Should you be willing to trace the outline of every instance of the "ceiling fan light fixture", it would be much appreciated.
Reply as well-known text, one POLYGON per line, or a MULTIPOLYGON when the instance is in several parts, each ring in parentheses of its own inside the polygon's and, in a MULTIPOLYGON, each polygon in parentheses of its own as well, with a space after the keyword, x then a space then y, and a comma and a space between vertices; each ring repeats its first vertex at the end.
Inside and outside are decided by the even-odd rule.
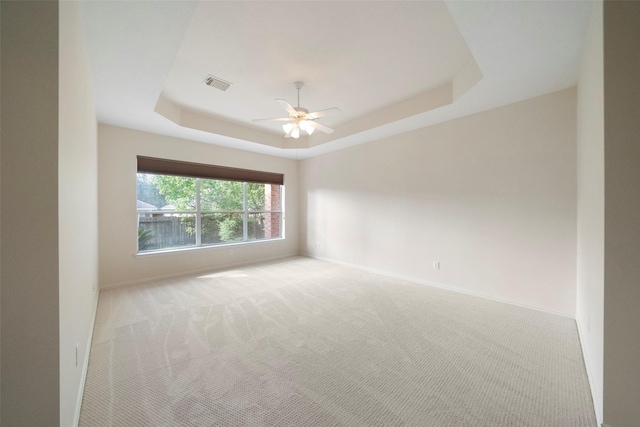
POLYGON ((334 107, 309 113, 309 110, 300 106, 300 90, 303 86, 303 82, 297 81, 295 85, 298 97, 298 104, 295 108, 289 104, 285 99, 276 99, 284 108, 288 114, 288 117, 283 117, 263 119, 254 119, 253 122, 272 121, 279 122, 286 121, 282 128, 285 133, 285 138, 299 138, 301 130, 308 135, 312 135, 316 129, 328 134, 334 130, 315 121, 319 118, 324 117, 330 113, 336 111, 340 111, 338 108, 334 107))
POLYGON ((300 129, 304 131, 309 135, 310 135, 313 133, 314 129, 309 123, 307 120, 301 120, 299 123, 299 125, 300 129))

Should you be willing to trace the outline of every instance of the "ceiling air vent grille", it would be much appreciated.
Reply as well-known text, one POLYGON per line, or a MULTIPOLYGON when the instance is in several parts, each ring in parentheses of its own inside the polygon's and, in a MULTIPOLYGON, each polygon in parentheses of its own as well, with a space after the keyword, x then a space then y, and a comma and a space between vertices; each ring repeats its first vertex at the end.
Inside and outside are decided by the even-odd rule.
POLYGON ((205 78, 204 83, 209 86, 220 90, 225 91, 230 87, 231 83, 228 82, 218 78, 211 75, 209 75, 205 78))

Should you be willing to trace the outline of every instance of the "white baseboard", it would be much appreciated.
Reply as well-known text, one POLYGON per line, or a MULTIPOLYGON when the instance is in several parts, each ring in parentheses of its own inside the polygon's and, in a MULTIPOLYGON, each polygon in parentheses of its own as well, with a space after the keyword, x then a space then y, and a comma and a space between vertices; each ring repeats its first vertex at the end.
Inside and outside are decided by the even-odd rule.
POLYGON ((294 256, 298 256, 301 254, 297 253, 286 254, 270 257, 266 257, 256 258, 249 261, 244 261, 217 266, 200 269, 183 271, 178 273, 147 277, 130 281, 119 282, 105 285, 101 284, 99 288, 101 290, 147 283, 152 281, 170 279, 209 272, 213 272, 222 270, 250 265, 258 263, 272 261, 280 259, 289 258, 294 256))
POLYGON ((328 262, 342 265, 361 270, 390 277, 447 290, 500 302, 545 312, 552 314, 570 318, 575 320, 575 315, 568 313, 554 310, 546 307, 533 304, 523 301, 475 292, 470 291, 463 288, 431 281, 423 280, 413 277, 396 274, 392 272, 371 268, 349 263, 312 255, 308 254, 301 254, 304 256, 328 262))
POLYGON ((90 326, 90 329, 85 349, 80 384, 77 396, 76 407, 74 416, 73 427, 77 427, 79 423, 79 419, 80 415, 84 389, 87 375, 90 353, 93 337, 96 316, 99 298, 99 289, 95 299, 95 300, 92 312, 92 318, 90 326))

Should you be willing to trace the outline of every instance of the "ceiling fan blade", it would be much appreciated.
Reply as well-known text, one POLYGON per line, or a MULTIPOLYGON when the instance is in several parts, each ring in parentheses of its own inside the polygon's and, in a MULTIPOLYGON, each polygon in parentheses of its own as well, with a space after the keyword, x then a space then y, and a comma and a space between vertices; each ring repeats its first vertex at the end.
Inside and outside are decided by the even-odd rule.
POLYGON ((282 99, 276 99, 284 108, 288 113, 293 115, 297 115, 298 113, 286 100, 282 99))
POLYGON ((316 129, 328 134, 332 133, 334 131, 333 129, 314 121, 309 120, 307 123, 310 127, 311 126, 316 129))
POLYGON ((309 113, 305 116, 309 119, 315 119, 329 115, 334 113, 335 112, 340 112, 340 109, 336 107, 332 107, 332 108, 322 110, 314 112, 309 113))
POLYGON ((267 118, 263 119, 253 119, 252 122, 256 122, 271 121, 275 122, 280 121, 292 121, 295 119, 287 118, 267 118))

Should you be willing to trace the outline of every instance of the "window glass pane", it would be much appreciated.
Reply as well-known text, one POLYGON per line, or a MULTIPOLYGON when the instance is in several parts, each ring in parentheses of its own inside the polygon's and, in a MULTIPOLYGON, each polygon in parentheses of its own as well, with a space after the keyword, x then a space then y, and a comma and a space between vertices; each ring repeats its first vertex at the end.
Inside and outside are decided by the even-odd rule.
POLYGON ((265 203, 265 187, 268 186, 264 184, 252 183, 247 183, 247 207, 249 211, 263 211, 265 203))
POLYGON ((248 218, 248 240, 256 240, 277 238, 281 237, 281 213, 271 213, 267 212, 265 213, 249 213, 248 218))
POLYGON ((213 245, 222 243, 237 242, 241 242, 243 238, 242 227, 242 213, 236 213, 224 214, 220 213, 205 213, 200 216, 200 220, 202 225, 202 233, 199 238, 203 245, 213 245))
POLYGON ((243 182, 201 179, 200 186, 200 202, 202 211, 243 211, 243 182))
POLYGON ((219 232, 220 229, 219 222, 223 219, 221 214, 210 214, 201 214, 201 244, 206 245, 210 245, 215 244, 224 243, 220 237, 219 232))
POLYGON ((193 246, 196 244, 195 222, 195 214, 182 214, 161 212, 145 213, 138 214, 138 248, 139 252, 193 246))
POLYGON ((255 240, 264 239, 264 213, 256 213, 250 212, 248 215, 248 219, 247 228, 248 226, 247 234, 248 240, 255 240))
POLYGON ((201 238, 201 244, 214 244, 243 241, 243 217, 242 213, 204 213, 201 216, 202 231, 201 238))
POLYGON ((162 175, 144 174, 138 174, 138 200, 148 203, 157 208, 156 210, 171 211, 182 211, 195 210, 196 206, 196 179, 183 177, 162 175))
POLYGON ((138 202, 137 205, 138 211, 156 211, 168 204, 165 197, 155 183, 154 180, 155 175, 150 174, 138 173, 137 176, 137 198, 138 202))
POLYGON ((281 185, 269 184, 247 183, 247 195, 248 211, 281 211, 281 185))

